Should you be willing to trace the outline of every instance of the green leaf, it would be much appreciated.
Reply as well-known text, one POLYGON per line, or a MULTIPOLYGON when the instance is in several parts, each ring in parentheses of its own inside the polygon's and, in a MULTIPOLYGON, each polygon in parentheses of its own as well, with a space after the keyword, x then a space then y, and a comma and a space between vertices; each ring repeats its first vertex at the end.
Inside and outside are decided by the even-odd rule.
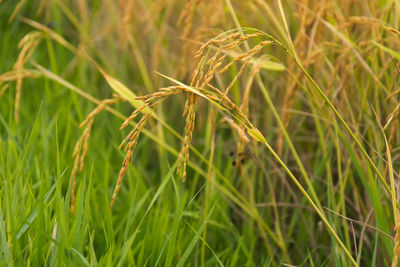
POLYGON ((374 44, 386 52, 392 55, 395 59, 400 60, 400 52, 398 52, 389 48, 386 47, 378 43, 374 42, 374 44))

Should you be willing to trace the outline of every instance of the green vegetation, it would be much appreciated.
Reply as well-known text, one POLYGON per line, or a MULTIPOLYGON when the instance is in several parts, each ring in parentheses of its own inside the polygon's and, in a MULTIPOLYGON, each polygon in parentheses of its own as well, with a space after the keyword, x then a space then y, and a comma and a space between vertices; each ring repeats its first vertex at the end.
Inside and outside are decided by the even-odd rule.
POLYGON ((0 1, 0 266, 389 266, 396 267, 400 256, 399 179, 399 119, 400 3, 393 0, 324 0, 269 1, 265 0, 148 0, 92 1, 80 0, 30 1, 0 1))

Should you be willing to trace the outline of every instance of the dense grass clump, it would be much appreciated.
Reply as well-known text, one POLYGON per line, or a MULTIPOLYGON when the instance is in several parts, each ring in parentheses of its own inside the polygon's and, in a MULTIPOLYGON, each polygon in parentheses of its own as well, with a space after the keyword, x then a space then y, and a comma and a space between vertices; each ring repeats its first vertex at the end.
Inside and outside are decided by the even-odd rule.
POLYGON ((88 1, 84 0, 30 1, 0 1, 0 265, 14 266, 219 266, 397 266, 400 257, 399 144, 400 4, 390 0, 361 1, 357 0, 294 1, 240 0, 154 0, 88 1))

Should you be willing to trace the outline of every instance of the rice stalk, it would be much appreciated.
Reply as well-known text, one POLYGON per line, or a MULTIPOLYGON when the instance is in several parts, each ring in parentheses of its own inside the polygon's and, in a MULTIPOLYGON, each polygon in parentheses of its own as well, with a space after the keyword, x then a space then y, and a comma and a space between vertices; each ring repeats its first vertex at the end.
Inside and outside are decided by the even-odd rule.
POLYGON ((400 221, 398 220, 397 220, 394 228, 395 234, 394 240, 393 257, 391 267, 397 267, 400 255, 400 221))

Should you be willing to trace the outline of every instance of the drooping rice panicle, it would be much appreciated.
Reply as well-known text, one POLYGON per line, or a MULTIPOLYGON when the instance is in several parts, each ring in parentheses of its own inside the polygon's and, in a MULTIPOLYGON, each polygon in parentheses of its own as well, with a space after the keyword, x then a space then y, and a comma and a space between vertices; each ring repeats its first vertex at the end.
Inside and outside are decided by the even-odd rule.
POLYGON ((23 69, 25 63, 30 59, 40 42, 42 37, 42 33, 37 31, 33 31, 25 36, 19 43, 19 47, 21 50, 18 57, 13 69, 15 70, 18 76, 16 83, 16 89, 14 113, 15 119, 17 123, 19 120, 19 115, 20 105, 22 90, 22 86, 24 75, 21 73, 23 69))
POLYGON ((70 179, 70 183, 72 183, 71 194, 71 213, 74 213, 75 207, 75 192, 77 183, 76 182, 76 178, 77 174, 83 171, 84 165, 84 160, 86 156, 88 148, 88 142, 94 121, 94 117, 100 113, 106 106, 111 105, 124 100, 118 96, 114 96, 114 98, 102 100, 93 110, 92 112, 88 114, 84 121, 78 126, 81 128, 85 127, 84 131, 78 140, 76 144, 72 155, 74 158, 74 165, 71 174, 70 179))
MULTIPOLYGON (((129 164, 132 158, 132 155, 134 151, 140 134, 146 124, 148 120, 151 115, 151 112, 148 112, 141 118, 135 127, 133 131, 133 132, 128 135, 129 136, 128 140, 127 138, 125 139, 130 141, 126 144, 125 150, 126 154, 121 168, 118 176, 115 188, 113 194, 110 206, 110 208, 112 208, 114 204, 122 183, 123 179, 125 175, 129 164)), ((159 104, 157 103, 151 108, 155 108, 154 107, 159 104)))
POLYGON ((188 97, 188 101, 187 110, 185 110, 184 115, 186 112, 186 119, 185 134, 183 146, 180 155, 179 153, 177 173, 178 172, 179 173, 182 169, 182 182, 185 182, 186 178, 186 167, 188 163, 189 159, 189 146, 193 135, 195 120, 195 108, 198 101, 198 97, 191 93, 188 97), (182 165, 182 161, 183 163, 183 168, 182 165))
MULTIPOLYGON (((215 74, 219 72, 222 64, 227 55, 220 55, 221 49, 214 53, 204 52, 210 45, 214 45, 231 49, 235 49, 242 42, 261 35, 260 33, 242 35, 241 32, 234 32, 210 40, 201 46, 195 57, 201 57, 197 66, 193 71, 190 86, 199 91, 199 95, 191 90, 187 87, 180 85, 172 86, 161 88, 153 93, 138 97, 135 99, 143 101, 142 105, 133 111, 131 115, 123 122, 121 129, 125 128, 129 123, 141 113, 145 113, 138 123, 128 134, 120 144, 120 149, 125 145, 124 150, 126 154, 116 184, 112 198, 110 208, 114 205, 116 197, 120 189, 123 179, 126 174, 128 166, 137 143, 139 135, 151 113, 162 100, 168 97, 185 93, 187 97, 183 111, 183 116, 186 116, 185 131, 182 149, 178 157, 178 163, 177 172, 182 174, 182 181, 185 181, 187 176, 187 166, 189 162, 189 147, 193 136, 196 113, 196 108, 199 98, 203 97, 220 105, 221 109, 228 112, 240 122, 240 125, 245 125, 249 130, 254 128, 238 106, 231 101, 228 96, 229 91, 244 71, 248 64, 251 57, 255 56, 262 48, 271 43, 270 41, 262 41, 246 52, 232 58, 230 62, 242 61, 243 63, 238 73, 223 92, 211 83, 215 74)), ((232 125, 237 125, 236 129, 239 133, 242 142, 249 141, 245 132, 246 128, 230 121, 232 125)), ((249 93, 249 89, 247 89, 247 94, 249 93)))

